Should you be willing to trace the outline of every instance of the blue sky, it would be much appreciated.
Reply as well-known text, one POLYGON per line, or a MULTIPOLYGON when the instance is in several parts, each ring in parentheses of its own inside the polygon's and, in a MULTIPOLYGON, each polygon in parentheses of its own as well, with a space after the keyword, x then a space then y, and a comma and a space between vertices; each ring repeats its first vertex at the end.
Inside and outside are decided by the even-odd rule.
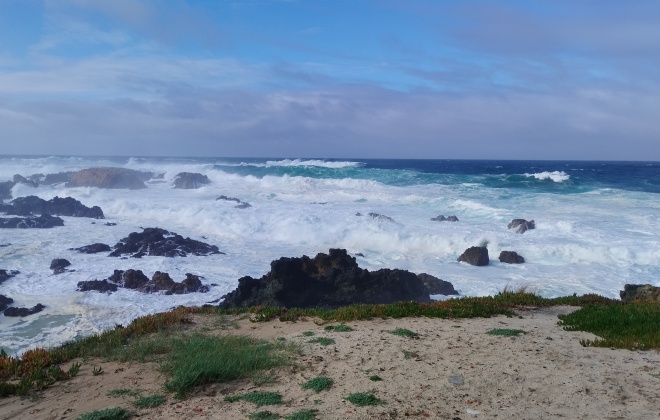
POLYGON ((660 2, 653 0, 537 0, 531 1, 411 0, 0 0, 0 154, 59 154, 373 158, 614 159, 660 160, 660 2))

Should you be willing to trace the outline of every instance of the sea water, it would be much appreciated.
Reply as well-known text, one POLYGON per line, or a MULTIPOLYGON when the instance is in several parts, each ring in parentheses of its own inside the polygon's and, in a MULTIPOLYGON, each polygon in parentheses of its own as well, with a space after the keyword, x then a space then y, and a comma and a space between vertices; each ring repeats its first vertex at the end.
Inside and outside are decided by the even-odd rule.
POLYGON ((101 206, 107 220, 63 217, 66 226, 49 229, 0 229, 0 269, 17 270, 21 273, 0 285, 0 293, 15 299, 14 306, 31 307, 40 302, 47 307, 42 313, 23 318, 0 317, 0 347, 14 355, 37 346, 51 346, 130 322, 134 318, 183 305, 199 305, 216 301, 235 288, 241 276, 259 277, 269 271, 271 261, 283 257, 313 256, 330 248, 346 248, 365 269, 396 268, 428 273, 452 283, 462 296, 490 296, 508 287, 526 286, 544 297, 594 293, 615 299, 626 282, 660 284, 660 162, 606 162, 431 160, 377 160, 169 158, 38 157, 0 157, 0 181, 10 180, 15 173, 25 176, 110 166, 164 174, 163 182, 149 182, 144 190, 127 190, 39 185, 36 189, 19 183, 12 190, 13 198, 34 195, 47 200, 56 197, 73 197, 88 206, 101 206), (147 227, 158 227, 220 247, 225 254, 197 257, 121 259, 101 254, 81 254, 69 249, 99 242, 112 246, 127 235, 147 227), (156 270, 168 273, 177 282, 188 273, 201 275, 211 292, 180 295, 145 294, 125 289, 109 294, 76 291, 78 281, 108 278, 115 269, 140 269, 150 278, 156 270), (486 267, 474 267, 456 260, 467 247, 487 244, 492 263, 486 267), (197 172, 209 176, 211 184, 195 190, 174 189, 171 180, 180 172, 197 172), (513 218, 535 219, 536 228, 521 235, 506 227, 513 218), (524 265, 501 264, 496 258, 502 250, 516 251, 526 259, 524 265), (48 266, 54 257, 71 260, 70 271, 54 276, 48 266), (238 209, 235 202, 215 199, 223 194, 250 204, 251 208, 238 209), (459 222, 439 222, 429 220, 439 215, 457 215, 459 222), (391 218, 371 218, 368 213, 377 213, 391 218))

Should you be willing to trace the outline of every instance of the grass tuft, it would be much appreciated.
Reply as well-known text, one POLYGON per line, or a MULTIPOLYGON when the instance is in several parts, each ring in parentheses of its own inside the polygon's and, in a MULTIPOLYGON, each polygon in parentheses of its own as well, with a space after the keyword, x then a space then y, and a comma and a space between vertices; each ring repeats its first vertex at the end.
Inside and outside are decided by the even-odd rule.
POLYGON ((513 336, 517 336, 521 334, 526 334, 526 332, 522 330, 518 329, 493 329, 486 332, 486 333, 490 335, 501 336, 509 337, 513 336))
POLYGON ((132 413, 123 408, 119 407, 114 407, 85 413, 78 417, 77 420, 121 420, 128 419, 132 417, 132 413))
POLYGON ((301 385, 303 389, 311 389, 317 393, 330 388, 333 384, 333 380, 329 378, 323 376, 319 376, 308 381, 301 385))
POLYGON ((323 346, 327 346, 333 344, 335 344, 335 340, 330 338, 324 337, 318 337, 308 341, 308 343, 315 343, 319 344, 323 346))
POLYGON ((398 328, 396 329, 391 331, 387 331, 394 335, 411 338, 418 338, 419 334, 412 331, 408 329, 402 328, 398 328))
POLYGON ((346 400, 357 406, 366 406, 384 404, 385 402, 379 399, 372 393, 353 393, 348 395, 345 399, 346 400))
POLYGON ((141 397, 132 403, 137 408, 142 409, 149 408, 153 408, 161 405, 166 402, 166 397, 162 395, 158 394, 154 394, 149 396, 141 397))
POLYGON ((280 415, 276 413, 273 413, 269 411, 259 411, 261 412, 252 413, 248 415, 248 419, 253 420, 275 420, 280 418, 280 415))
POLYGON ((351 327, 345 324, 341 324, 339 325, 330 325, 325 327, 326 332, 327 331, 342 332, 350 332, 355 330, 351 327))
POLYGON ((253 403, 258 407, 269 405, 277 405, 282 404, 282 394, 275 392, 252 392, 245 394, 225 397, 224 400, 230 402, 235 402, 241 400, 253 403))
POLYGON ((373 375, 368 378, 372 381, 382 381, 382 378, 377 375, 373 375))
POLYGON ((318 410, 314 409, 309 409, 311 410, 306 410, 298 412, 293 413, 285 416, 284 418, 287 420, 314 420, 316 417, 317 412, 318 414, 318 410))

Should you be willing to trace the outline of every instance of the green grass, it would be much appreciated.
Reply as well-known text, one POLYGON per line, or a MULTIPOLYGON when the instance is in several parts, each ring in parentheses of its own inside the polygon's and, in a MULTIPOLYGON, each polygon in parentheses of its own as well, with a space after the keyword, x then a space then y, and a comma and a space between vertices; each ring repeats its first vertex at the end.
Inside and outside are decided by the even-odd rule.
POLYGON ((379 399, 372 393, 353 393, 348 395, 345 399, 346 400, 357 406, 367 406, 383 404, 385 403, 384 401, 379 399))
POLYGON ((306 331, 301 334, 306 337, 314 336, 315 334, 315 332, 311 331, 306 331))
POLYGON ((526 334, 526 332, 522 330, 518 329, 493 329, 486 332, 486 333, 490 335, 501 336, 509 337, 513 336, 517 336, 521 334, 526 334))
POLYGON ((245 336, 232 336, 212 337, 196 335, 180 340, 168 355, 161 368, 170 378, 165 384, 165 390, 176 392, 178 396, 182 396, 192 388, 199 385, 210 383, 219 383, 247 377, 258 371, 272 368, 290 363, 291 356, 299 350, 290 344, 282 343, 271 343, 245 336))
POLYGON ((394 335, 411 338, 418 338, 419 334, 412 331, 408 329, 402 328, 398 328, 396 329, 391 331, 387 331, 394 335))
POLYGON ((318 376, 308 381, 300 386, 304 389, 310 389, 318 393, 319 392, 329 389, 333 385, 333 380, 329 378, 322 376, 318 376))
POLYGON ((317 412, 318 414, 318 410, 314 409, 309 409, 311 410, 306 410, 298 412, 293 413, 285 416, 284 418, 287 420, 314 420, 316 417, 317 412))
POLYGON ((269 405, 277 405, 282 404, 282 394, 275 392, 252 392, 250 393, 225 397, 225 401, 231 402, 235 402, 241 400, 253 403, 258 407, 269 405))
POLYGON ((380 376, 376 375, 373 375, 368 378, 372 381, 382 381, 382 378, 380 376))
POLYGON ((166 402, 166 397, 162 395, 158 394, 153 394, 153 395, 141 397, 132 403, 137 408, 142 409, 149 408, 153 408, 161 405, 166 402))
POLYGON ((119 407, 114 407, 101 410, 98 410, 82 414, 81 416, 77 417, 77 420, 121 420, 128 419, 132 417, 132 413, 123 408, 119 407))
POLYGON ((252 413, 248 415, 248 419, 251 420, 275 420, 280 418, 280 415, 276 413, 273 413, 269 411, 259 411, 261 412, 252 413))
POLYGON ((584 346, 607 347, 630 349, 660 349, 660 305, 646 302, 637 302, 625 303, 619 302, 608 305, 588 305, 569 314, 559 316, 559 323, 566 331, 586 331, 602 337, 594 340, 581 340, 580 343, 584 346))
POLYGON ((308 341, 308 343, 313 343, 319 344, 323 346, 327 346, 333 344, 335 344, 335 340, 330 338, 324 337, 318 337, 308 341))
POLYGON ((330 325, 325 327, 326 332, 327 331, 342 332, 349 332, 354 331, 353 328, 345 324, 341 324, 339 325, 330 325))

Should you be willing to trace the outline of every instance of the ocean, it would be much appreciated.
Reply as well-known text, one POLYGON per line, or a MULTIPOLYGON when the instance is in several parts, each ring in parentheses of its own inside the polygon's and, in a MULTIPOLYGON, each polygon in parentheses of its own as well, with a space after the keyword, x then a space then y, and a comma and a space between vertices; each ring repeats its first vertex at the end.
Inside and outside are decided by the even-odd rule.
POLYGON ((14 175, 50 174, 93 167, 119 167, 165 174, 161 182, 148 182, 145 190, 122 190, 41 185, 35 188, 19 183, 12 190, 13 198, 34 195, 48 200, 56 196, 75 198, 87 206, 101 206, 107 220, 63 217, 66 226, 49 229, 0 229, 0 269, 21 271, 0 285, 0 293, 14 299, 14 306, 31 307, 40 302, 47 307, 43 312, 23 318, 0 317, 0 347, 12 355, 34 347, 48 347, 130 322, 134 318, 183 305, 199 305, 216 301, 235 288, 241 276, 259 277, 269 271, 271 261, 283 257, 313 256, 330 248, 346 248, 365 269, 396 268, 428 273, 452 283, 462 296, 494 295, 508 287, 524 286, 545 297, 593 293, 616 299, 626 283, 660 284, 660 162, 306 159, 0 156, 0 181, 11 180, 14 175), (110 258, 107 253, 84 255, 68 249, 99 242, 112 246, 130 233, 154 226, 217 246, 225 254, 179 257, 110 258), (116 268, 121 270, 140 269, 149 277, 156 271, 167 272, 178 282, 188 273, 203 276, 203 284, 212 285, 210 292, 179 295, 144 294, 124 289, 112 294, 75 291, 78 281, 108 278, 116 268), (180 172, 198 172, 210 177, 211 184, 194 190, 173 189, 171 180, 180 172), (470 246, 487 244, 491 261, 485 268, 457 262, 458 256, 470 246), (521 235, 506 227, 513 218, 534 219, 536 228, 521 235), (527 260, 523 265, 501 264, 497 258, 502 250, 516 251, 527 260), (55 258, 68 258, 71 271, 54 276, 48 265, 55 258), (215 199, 223 194, 250 204, 246 209, 235 208, 236 202, 215 199), (459 217, 457 222, 430 221, 438 215, 459 217), (368 213, 377 213, 392 219, 368 217, 368 213))

